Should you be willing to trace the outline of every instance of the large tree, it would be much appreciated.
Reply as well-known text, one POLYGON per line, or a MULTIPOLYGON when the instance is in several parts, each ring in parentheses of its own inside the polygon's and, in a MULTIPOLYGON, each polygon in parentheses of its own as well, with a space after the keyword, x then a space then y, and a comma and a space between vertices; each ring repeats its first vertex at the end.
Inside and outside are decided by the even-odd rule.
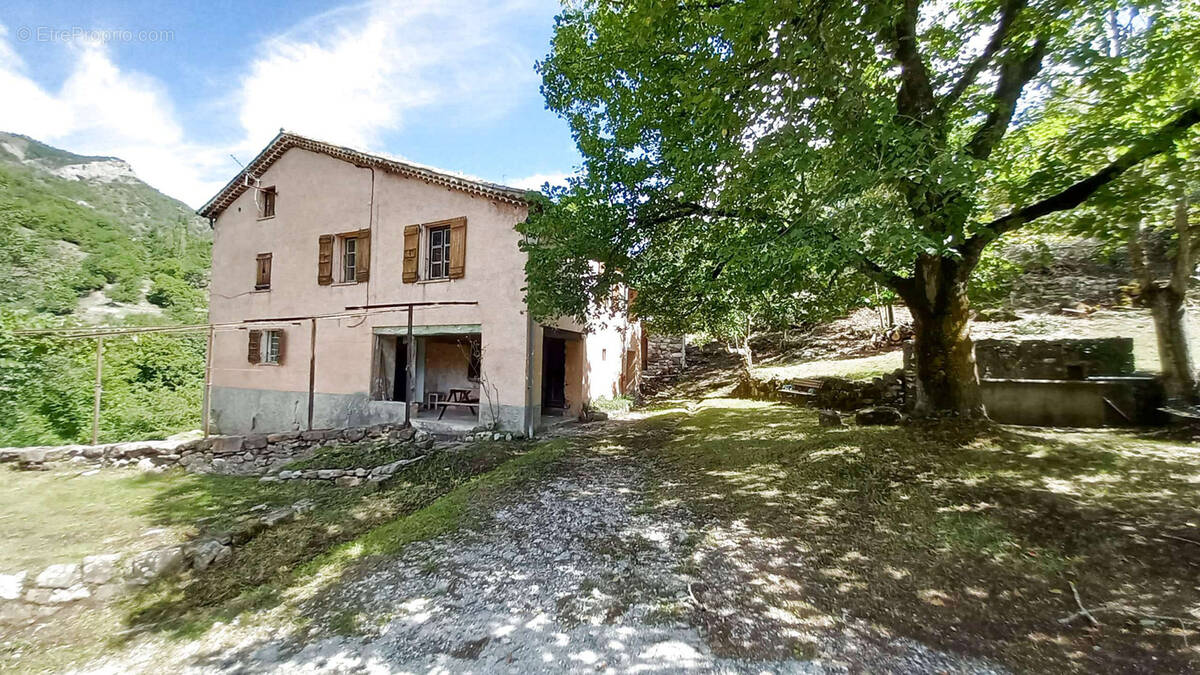
POLYGON ((1132 167, 1165 151, 1200 121, 1200 98, 1194 90, 1166 109, 1145 109, 1137 124, 1125 124, 1107 153, 1085 164, 1061 167, 1028 202, 997 205, 990 190, 998 157, 1010 162, 1009 131, 1079 83, 1112 75, 1113 58, 1106 49, 1112 12, 1155 14, 1159 20, 1145 23, 1140 36, 1168 34, 1195 14, 1193 4, 1082 2, 1078 0, 977 0, 861 2, 750 0, 684 1, 623 0, 572 4, 558 17, 551 52, 540 66, 547 105, 568 120, 586 165, 566 190, 553 191, 528 222, 530 297, 536 313, 581 313, 585 298, 603 297, 618 282, 674 301, 677 315, 710 292, 751 292, 766 279, 792 291, 817 289, 806 276, 833 276, 846 263, 896 292, 914 315, 918 410, 976 416, 983 412, 970 335, 967 284, 985 248, 999 237, 1051 214, 1075 208, 1132 167), (603 263, 599 274, 585 272, 589 259, 603 263))

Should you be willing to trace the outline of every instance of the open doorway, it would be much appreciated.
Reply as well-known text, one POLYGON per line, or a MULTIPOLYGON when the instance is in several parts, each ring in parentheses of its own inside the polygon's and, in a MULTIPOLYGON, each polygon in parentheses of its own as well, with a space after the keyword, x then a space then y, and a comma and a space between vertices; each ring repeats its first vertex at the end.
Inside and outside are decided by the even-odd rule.
POLYGON ((560 414, 567 408, 566 393, 566 343, 562 338, 545 337, 543 344, 542 385, 542 407, 545 414, 560 414))

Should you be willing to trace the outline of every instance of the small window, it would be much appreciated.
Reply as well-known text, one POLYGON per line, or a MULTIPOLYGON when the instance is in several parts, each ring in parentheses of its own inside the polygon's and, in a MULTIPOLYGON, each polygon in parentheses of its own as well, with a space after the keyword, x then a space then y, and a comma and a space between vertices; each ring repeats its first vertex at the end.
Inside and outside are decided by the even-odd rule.
POLYGON ((262 362, 266 364, 280 364, 281 331, 277 330, 264 331, 264 350, 262 362))
POLYGON ((262 188, 260 196, 261 203, 260 218, 269 218, 275 216, 276 196, 276 189, 273 185, 272 187, 262 188))
POLYGON ((449 277, 450 249, 450 226, 443 226, 428 229, 428 279, 443 279, 449 277))
POLYGON ((341 239, 342 245, 342 282, 351 283, 357 281, 357 267, 358 241, 356 237, 344 237, 341 239))
POLYGON ((607 357, 607 350, 608 349, 604 348, 601 351, 601 361, 605 361, 607 357))
POLYGON ((257 255, 256 266, 256 277, 255 290, 269 290, 271 282, 271 273, 272 253, 263 253, 257 255))

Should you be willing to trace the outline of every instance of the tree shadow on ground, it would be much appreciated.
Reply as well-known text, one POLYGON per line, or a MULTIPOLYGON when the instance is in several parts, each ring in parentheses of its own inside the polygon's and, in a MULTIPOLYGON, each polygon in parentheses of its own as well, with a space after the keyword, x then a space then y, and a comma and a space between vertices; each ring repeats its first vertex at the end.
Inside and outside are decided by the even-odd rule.
POLYGON ((812 411, 773 404, 720 400, 701 405, 659 456, 669 494, 710 518, 699 564, 701 604, 713 609, 700 618, 717 646, 733 654, 762 650, 759 643, 770 631, 815 629, 844 612, 896 634, 948 649, 993 658, 1023 670, 1185 670, 1199 667, 1200 590, 1194 585, 1200 560, 1200 449, 1108 431, 1071 432, 953 424, 820 429, 812 411), (1059 623, 1077 610, 1070 582, 1103 625, 1095 627, 1084 617, 1059 623), (1183 617, 1183 622, 1148 617, 1183 617))

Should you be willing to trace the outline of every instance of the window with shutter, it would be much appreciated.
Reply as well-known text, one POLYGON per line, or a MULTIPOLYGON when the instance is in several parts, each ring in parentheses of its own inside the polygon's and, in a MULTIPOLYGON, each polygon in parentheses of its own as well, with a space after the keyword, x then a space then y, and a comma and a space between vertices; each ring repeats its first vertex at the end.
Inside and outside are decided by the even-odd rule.
POLYGON ((259 192, 260 208, 260 218, 270 218, 275 216, 276 202, 276 196, 277 194, 275 186, 264 188, 259 192))
POLYGON ((330 234, 326 234, 319 237, 318 270, 318 283, 321 285, 328 285, 332 283, 333 277, 333 259, 334 235, 330 234))
POLYGON ((431 280, 449 278, 450 253, 451 247, 449 226, 441 226, 439 227, 429 227, 428 232, 427 265, 427 273, 426 278, 431 280))
POLYGON ((269 290, 271 282, 271 273, 272 253, 262 253, 257 255, 256 264, 256 277, 255 290, 269 290))
POLYGON ((369 280, 370 263, 370 230, 365 228, 358 231, 356 235, 356 241, 357 255, 354 281, 361 282, 365 282, 369 280))
POLYGON ((248 362, 252 364, 257 364, 261 362, 262 331, 258 330, 250 330, 248 333, 248 362))
POLYGON ((280 365, 282 361, 284 342, 284 332, 281 330, 268 330, 263 332, 262 341, 262 363, 272 365, 280 365))
POLYGON ((467 222, 465 217, 453 220, 450 225, 450 250, 448 270, 448 276, 452 279, 464 278, 465 272, 465 261, 467 222))
POLYGON ((421 226, 417 225, 405 226, 404 233, 403 265, 402 272, 402 283, 415 283, 418 279, 418 263, 420 234, 421 226))

